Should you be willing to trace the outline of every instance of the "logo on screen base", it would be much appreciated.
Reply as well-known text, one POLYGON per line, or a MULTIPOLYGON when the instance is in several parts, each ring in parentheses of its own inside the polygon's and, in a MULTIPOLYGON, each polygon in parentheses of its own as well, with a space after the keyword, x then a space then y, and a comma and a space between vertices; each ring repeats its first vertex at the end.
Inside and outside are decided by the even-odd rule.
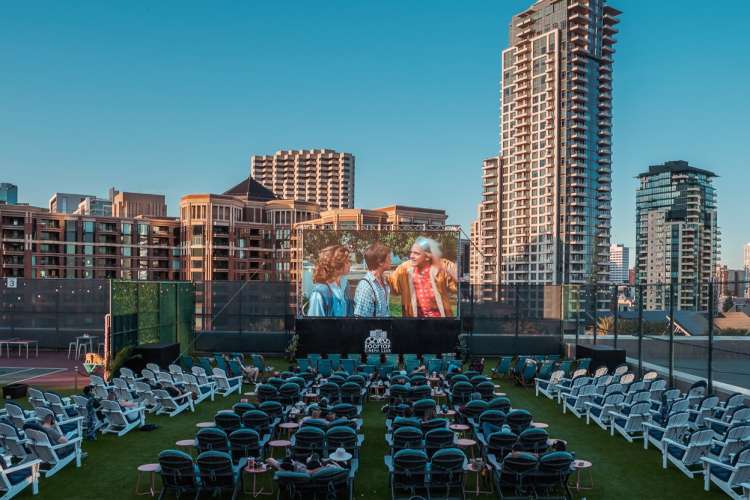
POLYGON ((364 344, 364 351, 366 354, 385 353, 391 353, 391 343, 385 330, 373 330, 369 332, 369 337, 366 338, 364 344))

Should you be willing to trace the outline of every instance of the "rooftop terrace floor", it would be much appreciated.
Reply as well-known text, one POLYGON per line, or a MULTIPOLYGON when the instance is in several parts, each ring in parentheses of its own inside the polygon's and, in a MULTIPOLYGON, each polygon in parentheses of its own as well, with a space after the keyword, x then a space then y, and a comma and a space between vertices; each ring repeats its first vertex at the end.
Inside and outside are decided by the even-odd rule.
MULTIPOLYGON (((715 489, 709 493, 704 492, 701 478, 690 480, 672 467, 667 470, 661 469, 661 455, 656 449, 643 450, 642 442, 628 443, 619 436, 613 437, 595 425, 587 426, 584 419, 580 420, 569 414, 564 415, 556 404, 545 398, 536 398, 532 389, 523 389, 501 379, 502 390, 510 397, 514 407, 525 408, 532 412, 536 421, 548 422, 551 437, 568 440, 569 449, 579 457, 593 462, 594 490, 582 491, 578 498, 597 499, 661 499, 667 497, 691 499, 728 498, 715 489)), ((185 413, 173 418, 147 416, 147 422, 160 426, 153 432, 132 431, 124 437, 101 436, 94 442, 84 442, 84 449, 89 455, 80 469, 69 466, 51 478, 40 480, 40 499, 112 499, 145 498, 135 496, 136 468, 140 464, 156 462, 159 451, 175 447, 176 440, 194 438, 197 422, 210 421, 218 410, 229 408, 240 399, 236 395, 225 399, 218 396, 215 402, 206 401, 197 406, 195 414, 185 413)), ((385 425, 381 402, 370 402, 365 405, 363 431, 366 436, 354 493, 356 498, 373 499, 389 499, 388 475, 382 459, 388 450, 384 439, 385 425)), ((270 474, 257 479, 259 485, 271 486, 270 474)), ((287 366, 282 360, 267 360, 278 369, 287 366)), ((19 498, 33 498, 28 488, 19 498)), ((485 495, 479 498, 498 498, 494 495, 485 495)), ((488 360, 487 366, 494 366, 493 360, 488 360)), ((472 476, 470 485, 475 484, 472 476)))

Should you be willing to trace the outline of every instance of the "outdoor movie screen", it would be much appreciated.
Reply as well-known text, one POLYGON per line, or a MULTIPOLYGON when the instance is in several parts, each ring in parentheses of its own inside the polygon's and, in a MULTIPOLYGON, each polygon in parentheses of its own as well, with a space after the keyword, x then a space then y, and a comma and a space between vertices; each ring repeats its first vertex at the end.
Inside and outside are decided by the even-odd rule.
POLYGON ((303 262, 298 291, 298 317, 362 318, 457 318, 459 234, 457 230, 352 230, 306 229, 301 232, 303 262))

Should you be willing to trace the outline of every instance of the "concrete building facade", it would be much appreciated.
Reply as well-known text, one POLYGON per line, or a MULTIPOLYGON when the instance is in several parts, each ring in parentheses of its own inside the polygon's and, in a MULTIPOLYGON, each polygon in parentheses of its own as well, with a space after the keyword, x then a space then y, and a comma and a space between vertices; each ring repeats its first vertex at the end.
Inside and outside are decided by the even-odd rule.
POLYGON ((290 199, 315 203, 323 210, 354 207, 355 157, 351 154, 328 149, 316 149, 314 150, 294 150, 278 151, 272 155, 255 155, 251 157, 251 176, 281 199, 290 199))

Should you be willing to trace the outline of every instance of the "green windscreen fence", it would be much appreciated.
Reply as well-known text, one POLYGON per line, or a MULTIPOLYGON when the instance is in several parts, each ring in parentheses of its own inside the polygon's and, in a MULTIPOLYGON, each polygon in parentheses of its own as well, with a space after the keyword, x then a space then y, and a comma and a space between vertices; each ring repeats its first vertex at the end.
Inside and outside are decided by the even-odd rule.
POLYGON ((111 331, 111 355, 115 356, 124 347, 146 344, 169 343, 179 343, 183 349, 192 344, 194 333, 195 289, 191 282, 140 282, 112 280, 111 307, 112 322, 111 331))

